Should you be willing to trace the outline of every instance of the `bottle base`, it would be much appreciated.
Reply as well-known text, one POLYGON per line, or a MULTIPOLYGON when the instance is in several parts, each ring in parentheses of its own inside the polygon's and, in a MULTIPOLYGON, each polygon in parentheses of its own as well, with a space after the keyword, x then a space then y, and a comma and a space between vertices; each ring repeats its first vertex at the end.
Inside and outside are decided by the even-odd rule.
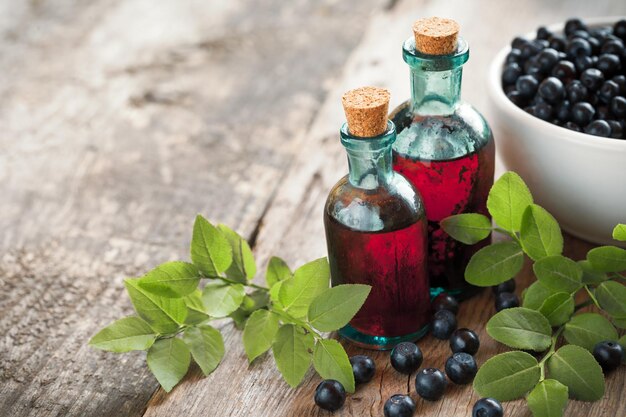
POLYGON ((446 293, 451 295, 455 297, 459 302, 467 300, 482 292, 484 288, 471 285, 462 288, 448 289, 440 287, 430 287, 430 294, 432 300, 438 295, 442 293, 446 293))
POLYGON ((357 346, 373 350, 391 350, 399 343, 408 341, 412 342, 416 341, 425 335, 429 329, 428 325, 425 326, 418 331, 407 335, 394 337, 376 336, 366 334, 354 329, 351 325, 347 325, 338 331, 340 336, 346 339, 357 346))

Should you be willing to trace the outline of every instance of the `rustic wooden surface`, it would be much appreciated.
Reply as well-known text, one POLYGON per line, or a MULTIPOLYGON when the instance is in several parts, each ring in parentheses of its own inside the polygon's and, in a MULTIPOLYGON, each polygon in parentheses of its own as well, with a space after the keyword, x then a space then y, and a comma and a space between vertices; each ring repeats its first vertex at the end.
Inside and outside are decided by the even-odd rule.
MULTIPOLYGON (((618 1, 509 1, 321 1, 168 1, 156 3, 146 0, 76 2, 68 0, 0 1, 0 249, 0 416, 326 416, 310 400, 319 379, 311 373, 301 388, 292 391, 282 381, 267 356, 248 369, 239 334, 229 323, 222 327, 228 349, 223 363, 211 377, 201 379, 195 368, 175 391, 166 396, 146 369, 143 353, 119 355, 93 351, 85 343, 98 328, 132 310, 122 287, 122 277, 137 274, 164 260, 186 258, 192 220, 197 211, 217 222, 228 223, 250 239, 261 265, 274 253, 286 258, 293 266, 325 254, 320 208, 330 187, 346 171, 345 156, 336 134, 342 119, 339 96, 346 89, 369 83, 390 88, 395 105, 408 95, 407 69, 400 57, 400 47, 415 17, 438 14, 458 19, 473 51, 464 76, 464 96, 489 116, 483 83, 490 57, 513 36, 572 15, 589 16, 626 14, 626 4, 618 1)), ((374 353, 379 368, 375 381, 359 389, 336 416, 382 415, 382 404, 390 395, 411 389, 411 380, 390 370, 387 353, 374 353)), ((626 416, 626 403, 619 401, 626 379, 624 370, 610 376, 604 400, 594 403, 572 402, 566 416, 626 416)), ((477 357, 479 364, 502 348, 486 336, 482 325, 494 311, 490 292, 462 305, 459 324, 478 330, 484 343, 477 357)), ((429 403, 417 399, 419 416, 467 416, 476 396, 469 387, 450 387, 444 401, 429 403)), ((428 337, 419 343, 426 354, 425 365, 441 367, 448 353, 446 344, 428 337)), ((567 253, 581 258, 590 245, 568 237, 567 253)), ((521 401, 505 404, 507 416, 531 416, 521 401)), ((533 279, 527 267, 518 280, 522 283, 533 279)), ((350 354, 362 351, 348 345, 350 354)))

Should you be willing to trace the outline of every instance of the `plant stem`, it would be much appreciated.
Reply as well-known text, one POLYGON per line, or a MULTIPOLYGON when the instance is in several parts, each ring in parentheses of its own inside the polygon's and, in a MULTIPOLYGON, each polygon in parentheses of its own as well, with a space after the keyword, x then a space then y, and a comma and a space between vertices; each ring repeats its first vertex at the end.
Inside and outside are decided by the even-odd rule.
POLYGON ((271 311, 278 315, 285 321, 299 326, 303 328, 312 334, 317 340, 323 339, 322 335, 320 334, 307 323, 301 320, 295 318, 290 315, 286 312, 273 306, 271 311))
POLYGON ((586 301, 576 305, 575 307, 575 311, 577 311, 581 309, 590 305, 592 305, 595 303, 591 300, 588 300, 586 301))
POLYGON ((591 291, 587 285, 584 286, 584 287, 591 299, 598 309, 602 309, 600 305, 592 291, 591 291))
POLYGON ((540 371, 540 382, 545 379, 545 370, 544 365, 547 360, 555 353, 556 349, 556 345, 561 334, 564 329, 564 326, 561 326, 553 335, 551 341, 551 345, 549 351, 544 356, 539 363, 540 371))
POLYGON ((213 277, 209 277, 207 278, 214 279, 218 279, 228 284, 232 285, 236 284, 240 284, 244 286, 268 292, 269 288, 252 283, 249 282, 243 283, 231 280, 225 277, 219 276, 215 276, 213 277))
POLYGON ((508 231, 499 227, 495 227, 494 230, 502 234, 506 235, 510 237, 519 244, 521 245, 521 242, 516 233, 508 231))

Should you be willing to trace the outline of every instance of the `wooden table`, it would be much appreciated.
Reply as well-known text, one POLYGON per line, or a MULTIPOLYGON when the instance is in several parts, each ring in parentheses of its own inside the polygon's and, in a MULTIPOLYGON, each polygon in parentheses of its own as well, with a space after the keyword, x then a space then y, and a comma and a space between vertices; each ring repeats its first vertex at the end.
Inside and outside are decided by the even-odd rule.
MULTIPOLYGON (((67 0, 3 1, 0 5, 0 283, 0 416, 328 416, 313 405, 312 393, 319 380, 312 372, 298 390, 289 390, 267 356, 248 368, 239 333, 231 324, 221 325, 228 351, 220 368, 203 380, 195 367, 175 391, 166 396, 146 368, 143 353, 116 355, 90 349, 85 343, 97 329, 132 310, 122 284, 123 277, 136 275, 165 260, 186 259, 193 217, 199 212, 216 222, 228 223, 249 239, 262 266, 272 253, 284 257, 293 266, 326 254, 320 211, 329 188, 347 169, 337 132, 343 118, 339 97, 348 88, 370 84, 390 88, 395 105, 408 96, 408 71, 400 56, 400 43, 410 35, 410 23, 419 16, 439 15, 457 18, 473 50, 464 77, 464 96, 489 116, 484 91, 486 68, 495 51, 515 35, 573 15, 588 16, 626 14, 626 3, 619 1, 417 1, 403 0, 317 1, 168 1, 154 2, 146 0, 72 2, 67 0)), ((392 394, 412 390, 412 379, 390 370, 387 353, 372 353, 378 364, 377 378, 351 396, 337 416, 382 415, 383 402, 392 394)), ((571 402, 566 416, 626 416, 626 403, 619 401, 626 379, 624 370, 610 375, 605 399, 596 403, 571 402)), ((483 325, 493 312, 493 297, 489 291, 461 306, 460 325, 476 329, 483 340, 478 363, 503 349, 485 335, 483 325)), ((452 386, 443 401, 432 403, 417 400, 419 416, 468 416, 476 397, 470 387, 452 386)), ((449 351, 445 343, 428 337, 419 343, 426 354, 425 365, 441 367, 449 351)), ((581 258, 590 245, 568 236, 566 253, 581 258)), ((507 416, 530 416, 522 401, 505 404, 507 416)), ((532 277, 527 267, 517 281, 527 283, 532 277)), ((363 352, 348 345, 349 354, 363 352)))

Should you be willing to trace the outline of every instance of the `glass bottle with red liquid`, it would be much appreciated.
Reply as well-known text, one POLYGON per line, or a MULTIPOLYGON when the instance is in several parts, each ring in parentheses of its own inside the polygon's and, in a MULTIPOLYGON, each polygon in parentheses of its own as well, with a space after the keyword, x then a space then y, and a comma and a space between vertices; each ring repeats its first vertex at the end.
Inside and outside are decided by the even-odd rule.
POLYGON ((463 64, 469 59, 469 45, 458 36, 459 26, 454 20, 434 18, 416 20, 413 28, 415 36, 403 43, 403 58, 410 68, 411 99, 394 110, 390 117, 397 126, 398 136, 393 148, 394 169, 405 176, 419 191, 423 199, 428 222, 429 256, 428 263, 432 295, 444 290, 462 299, 470 296, 478 290, 464 281, 464 271, 472 255, 489 242, 469 246, 454 240, 444 232, 439 223, 442 219, 455 214, 474 212, 488 215, 486 204, 489 191, 493 183, 494 171, 495 147, 491 131, 482 115, 474 108, 460 99, 463 64))
POLYGON ((347 92, 342 99, 348 121, 340 130, 341 142, 348 154, 349 174, 341 179, 330 192, 324 210, 324 221, 333 286, 344 284, 367 284, 373 287, 365 303, 350 323, 339 331, 340 335, 362 346, 375 349, 390 349, 399 342, 418 339, 425 334, 430 318, 430 304, 427 265, 426 220, 421 198, 412 185, 402 176, 392 170, 392 145, 396 138, 395 126, 387 117, 389 96, 388 91, 371 87, 365 87, 347 92))

